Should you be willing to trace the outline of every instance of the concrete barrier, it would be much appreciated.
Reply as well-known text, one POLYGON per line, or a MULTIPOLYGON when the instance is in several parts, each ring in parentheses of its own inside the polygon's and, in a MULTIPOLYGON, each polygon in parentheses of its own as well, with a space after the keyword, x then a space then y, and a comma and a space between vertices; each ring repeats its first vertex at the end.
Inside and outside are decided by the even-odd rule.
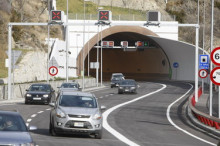
MULTIPOLYGON (((17 98, 24 98, 24 94, 26 93, 26 89, 28 89, 32 83, 29 83, 25 84, 20 84, 12 85, 12 98, 10 99, 17 98)), ((1 85, 0 88, 0 100, 3 99, 7 99, 8 97, 8 85, 1 85)), ((94 87, 96 86, 96 79, 94 78, 85 78, 85 88, 94 87)), ((56 92, 58 88, 63 82, 67 82, 65 81, 51 81, 49 82, 54 89, 56 92)), ((82 89, 82 79, 76 79, 75 81, 76 83, 77 81, 82 89)), ((47 83, 45 82, 40 82, 43 83, 47 83)))

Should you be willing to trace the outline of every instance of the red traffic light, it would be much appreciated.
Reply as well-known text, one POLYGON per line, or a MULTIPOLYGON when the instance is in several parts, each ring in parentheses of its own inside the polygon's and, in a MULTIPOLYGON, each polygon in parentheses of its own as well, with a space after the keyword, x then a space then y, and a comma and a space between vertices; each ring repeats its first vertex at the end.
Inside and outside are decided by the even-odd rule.
POLYGON ((62 19, 62 11, 54 10, 52 11, 51 12, 51 21, 61 21, 62 19))
POLYGON ((109 47, 114 47, 114 41, 109 41, 109 47))
POLYGON ((137 41, 136 44, 137 47, 141 47, 144 46, 144 43, 140 41, 137 41))

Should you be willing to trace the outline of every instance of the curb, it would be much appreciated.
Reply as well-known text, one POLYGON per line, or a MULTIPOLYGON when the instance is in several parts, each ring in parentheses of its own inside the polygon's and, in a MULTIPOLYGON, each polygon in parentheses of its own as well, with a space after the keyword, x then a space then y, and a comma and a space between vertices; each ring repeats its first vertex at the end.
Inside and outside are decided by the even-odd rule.
POLYGON ((202 129, 210 133, 216 135, 214 136, 220 137, 220 131, 216 130, 216 129, 205 125, 200 122, 194 117, 190 108, 189 105, 188 105, 186 109, 187 111, 186 110, 187 116, 193 124, 202 129))

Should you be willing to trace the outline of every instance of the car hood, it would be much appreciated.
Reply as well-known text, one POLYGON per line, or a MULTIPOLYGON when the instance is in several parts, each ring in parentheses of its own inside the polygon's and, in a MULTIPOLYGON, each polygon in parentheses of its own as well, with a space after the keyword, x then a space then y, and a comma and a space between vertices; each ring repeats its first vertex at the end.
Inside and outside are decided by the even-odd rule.
POLYGON ((98 108, 85 108, 71 107, 60 107, 62 106, 58 107, 64 112, 67 114, 78 115, 92 115, 96 114, 99 110, 98 108))
POLYGON ((3 131, 5 132, 0 132, 0 144, 21 144, 33 142, 31 137, 29 133, 27 132, 13 132, 9 131, 11 132, 3 131))
POLYGON ((51 92, 43 91, 27 91, 28 94, 49 94, 51 92))

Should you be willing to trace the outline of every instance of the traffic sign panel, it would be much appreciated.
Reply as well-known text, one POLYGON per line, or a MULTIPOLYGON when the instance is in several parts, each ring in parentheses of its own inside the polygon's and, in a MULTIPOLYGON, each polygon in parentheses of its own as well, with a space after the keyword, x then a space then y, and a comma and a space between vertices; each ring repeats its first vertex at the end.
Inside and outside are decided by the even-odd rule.
POLYGON ((217 67, 213 69, 210 74, 210 78, 212 82, 216 85, 220 85, 220 67, 217 67))
POLYGON ((199 72, 199 77, 202 78, 206 78, 208 75, 208 73, 206 69, 201 69, 199 72))
POLYGON ((200 55, 199 58, 199 68, 202 69, 209 69, 209 56, 207 55, 200 55))
POLYGON ((58 71, 57 67, 53 66, 52 65, 49 69, 49 73, 52 77, 53 76, 57 75, 58 71))
POLYGON ((220 47, 218 47, 212 50, 214 51, 211 52, 211 56, 210 57, 213 63, 216 65, 220 66, 220 47))

